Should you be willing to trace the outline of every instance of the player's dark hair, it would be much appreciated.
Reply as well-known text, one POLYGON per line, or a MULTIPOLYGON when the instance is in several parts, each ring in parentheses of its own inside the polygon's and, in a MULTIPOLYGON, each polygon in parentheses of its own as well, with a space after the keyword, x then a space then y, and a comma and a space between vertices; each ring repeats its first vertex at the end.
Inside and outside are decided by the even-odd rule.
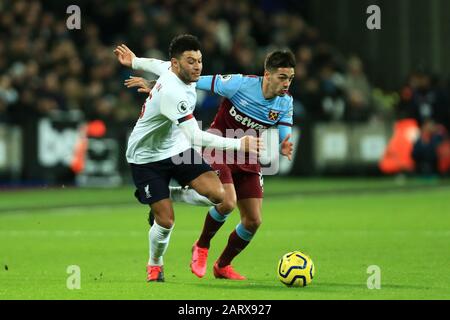
POLYGON ((272 71, 276 70, 279 68, 295 68, 296 64, 296 60, 294 55, 291 51, 287 50, 278 50, 272 52, 267 55, 264 66, 265 70, 272 71))
POLYGON ((195 51, 200 50, 201 46, 199 41, 198 38, 192 35, 186 34, 182 34, 184 35, 179 35, 172 39, 172 40, 169 47, 169 57, 170 59, 174 58, 178 58, 186 51, 195 51))

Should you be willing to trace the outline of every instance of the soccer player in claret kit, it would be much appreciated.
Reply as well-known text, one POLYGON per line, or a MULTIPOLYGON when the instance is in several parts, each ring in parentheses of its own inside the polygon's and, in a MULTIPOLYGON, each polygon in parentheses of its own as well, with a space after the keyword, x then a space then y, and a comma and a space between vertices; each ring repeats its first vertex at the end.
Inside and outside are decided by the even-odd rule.
MULTIPOLYGON (((222 102, 210 129, 214 129, 214 133, 220 132, 224 135, 232 129, 245 131, 249 129, 264 130, 275 126, 279 129, 280 143, 280 153, 291 161, 293 149, 293 145, 290 141, 293 122, 293 98, 289 95, 288 90, 294 77, 295 57, 290 51, 275 51, 266 56, 264 77, 248 76, 238 74, 228 75, 202 76, 196 85, 198 89, 207 90, 220 95, 225 98, 222 102)), ((241 216, 241 221, 230 235, 226 247, 215 263, 213 269, 215 277, 243 281, 245 277, 236 272, 230 262, 249 244, 261 223, 262 217, 261 211, 262 207, 263 189, 261 170, 259 163, 224 163, 213 157, 207 159, 214 170, 218 172, 225 191, 225 197, 223 202, 210 208, 206 216, 202 232, 199 238, 194 244, 192 250, 191 271, 200 278, 206 274, 208 250, 211 240, 237 205, 241 216)), ((133 68, 159 74, 157 69, 153 67, 158 60, 137 58, 133 68)), ((141 78, 132 78, 124 83, 129 87, 140 87, 144 89, 148 84, 141 78)), ((185 199, 181 200, 191 203, 195 203, 195 199, 185 199)), ((196 197, 192 192, 186 197, 196 197)))
MULTIPOLYGON (((133 179, 137 189, 135 195, 141 203, 150 205, 155 220, 149 232, 150 255, 147 267, 147 281, 164 281, 163 256, 167 249, 174 224, 174 213, 169 191, 169 184, 172 177, 183 186, 189 186, 213 204, 219 205, 224 200, 224 190, 220 181, 212 169, 191 146, 195 145, 247 152, 256 152, 260 146, 260 139, 248 136, 238 139, 226 138, 201 131, 193 115, 196 102, 196 85, 202 70, 202 59, 199 41, 192 35, 181 35, 173 39, 169 48, 170 62, 164 63, 156 62, 152 66, 160 76, 155 86, 151 91, 144 105, 140 116, 129 138, 126 156, 131 168, 133 179)), ((131 66, 133 61, 127 53, 125 46, 120 46, 113 50, 122 64, 131 66)))
MULTIPOLYGON (((287 93, 294 76, 295 59, 291 52, 277 51, 268 55, 265 62, 265 72, 264 77, 238 75, 214 76, 205 76, 200 79, 197 85, 199 89, 207 89, 224 97, 211 127, 225 134, 227 129, 244 130, 252 129, 263 130, 277 125, 280 133, 280 147, 281 153, 291 159, 292 153, 292 145, 289 141, 293 122, 293 98, 287 93)), ((236 280, 246 279, 232 268, 231 262, 251 241, 262 221, 262 211, 263 185, 260 165, 248 163, 240 164, 216 163, 205 158, 211 165, 213 169, 219 171, 219 176, 225 190, 225 199, 221 204, 211 208, 206 216, 202 232, 198 240, 194 244, 191 265, 191 271, 199 277, 203 277, 206 271, 206 262, 211 239, 224 223, 228 215, 233 211, 237 204, 241 217, 241 221, 230 235, 226 247, 214 265, 213 269, 215 277, 236 280)))

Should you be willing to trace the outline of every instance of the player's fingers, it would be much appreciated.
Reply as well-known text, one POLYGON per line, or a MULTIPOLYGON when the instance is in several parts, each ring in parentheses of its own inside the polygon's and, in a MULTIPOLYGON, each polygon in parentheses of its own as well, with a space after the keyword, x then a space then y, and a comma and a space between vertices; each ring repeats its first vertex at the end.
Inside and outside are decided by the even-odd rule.
POLYGON ((126 78, 125 83, 134 83, 138 81, 135 79, 127 79, 126 78))
POLYGON ((257 154, 259 150, 258 151, 258 146, 255 144, 251 144, 249 150, 250 154, 251 153, 257 154))
POLYGON ((287 149, 289 150, 293 149, 293 144, 288 142, 284 142, 282 143, 282 147, 283 149, 287 149))
POLYGON ((125 80, 124 84, 128 86, 133 86, 137 83, 135 81, 131 80, 125 80))
POLYGON ((126 52, 123 48, 119 46, 117 49, 117 50, 121 55, 125 55, 126 53, 126 52))
POLYGON ((145 82, 143 78, 139 77, 135 77, 131 76, 130 79, 124 80, 131 83, 141 84, 139 85, 145 85, 145 82))
POLYGON ((142 78, 136 77, 137 78, 133 78, 125 80, 126 81, 129 83, 137 84, 142 85, 146 84, 145 83, 142 78))
POLYGON ((120 46, 119 45, 116 49, 120 54, 124 54, 125 52, 125 50, 120 46))
POLYGON ((133 83, 129 83, 125 85, 129 88, 140 87, 141 87, 139 84, 133 83))
POLYGON ((125 51, 130 52, 132 51, 124 44, 122 44, 123 47, 125 51))
POLYGON ((115 50, 114 53, 119 60, 121 60, 123 58, 123 54, 118 50, 115 50))
POLYGON ((125 83, 136 83, 140 81, 137 79, 127 79, 126 78, 125 83))
POLYGON ((244 139, 247 151, 250 153, 256 153, 257 151, 257 143, 256 138, 255 138, 251 136, 245 136, 244 139))

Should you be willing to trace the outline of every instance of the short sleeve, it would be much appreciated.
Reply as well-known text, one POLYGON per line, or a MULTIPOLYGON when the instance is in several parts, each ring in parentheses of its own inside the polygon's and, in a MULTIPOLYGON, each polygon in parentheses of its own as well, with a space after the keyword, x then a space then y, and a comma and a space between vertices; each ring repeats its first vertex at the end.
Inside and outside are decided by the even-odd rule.
POLYGON ((162 91, 161 101, 160 106, 160 112, 172 121, 178 124, 179 120, 186 118, 192 115, 194 110, 195 106, 189 105, 188 99, 182 94, 174 92, 162 91))
POLYGON ((205 76, 201 77, 201 78, 197 84, 197 88, 203 90, 209 90, 215 93, 230 99, 234 96, 241 86, 243 81, 243 76, 240 74, 235 74, 231 75, 225 75, 205 76))
POLYGON ((278 124, 280 126, 282 125, 292 127, 293 125, 293 100, 291 97, 288 103, 288 106, 279 121, 278 124))

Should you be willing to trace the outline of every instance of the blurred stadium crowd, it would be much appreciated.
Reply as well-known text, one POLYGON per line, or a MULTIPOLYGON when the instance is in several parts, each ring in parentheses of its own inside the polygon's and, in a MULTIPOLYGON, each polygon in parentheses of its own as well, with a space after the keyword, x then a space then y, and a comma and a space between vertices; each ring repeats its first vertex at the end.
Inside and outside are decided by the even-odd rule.
MULTIPOLYGON (((295 115, 298 123, 324 121, 364 122, 376 119, 393 121, 397 118, 412 117, 428 128, 430 119, 442 125, 444 130, 450 128, 449 86, 424 71, 412 72, 404 87, 391 93, 373 87, 364 70, 362 59, 354 55, 346 57, 322 38, 319 31, 302 17, 300 2, 268 0, 256 1, 222 0, 155 0, 133 1, 105 0, 80 1, 82 9, 81 30, 68 30, 66 26, 66 3, 58 1, 18 0, 1 0, 0 5, 0 122, 19 124, 50 113, 54 110, 80 110, 87 120, 100 119, 110 125, 133 126, 145 97, 122 86, 124 81, 132 72, 120 66, 112 51, 117 44, 125 43, 139 56, 167 59, 167 48, 172 36, 182 33, 196 34, 203 44, 204 74, 227 73, 262 74, 264 57, 271 50, 277 48, 290 48, 295 54, 298 62, 295 79, 290 90, 295 100, 295 115)), ((198 118, 210 121, 218 103, 217 96, 199 95, 198 118)))

